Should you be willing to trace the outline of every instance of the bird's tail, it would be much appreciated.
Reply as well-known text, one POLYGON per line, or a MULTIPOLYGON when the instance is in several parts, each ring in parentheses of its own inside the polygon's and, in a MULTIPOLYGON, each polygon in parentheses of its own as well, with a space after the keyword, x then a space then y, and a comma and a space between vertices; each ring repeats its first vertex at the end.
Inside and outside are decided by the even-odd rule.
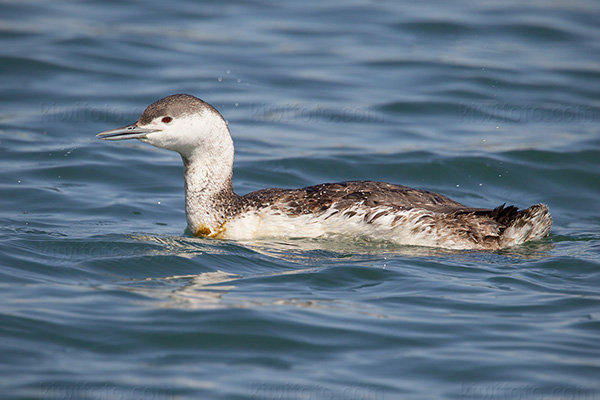
POLYGON ((501 247, 507 247, 517 245, 532 240, 540 239, 548 235, 553 221, 547 206, 544 204, 536 204, 524 210, 518 211, 511 220, 507 223, 505 228, 500 237, 501 247))

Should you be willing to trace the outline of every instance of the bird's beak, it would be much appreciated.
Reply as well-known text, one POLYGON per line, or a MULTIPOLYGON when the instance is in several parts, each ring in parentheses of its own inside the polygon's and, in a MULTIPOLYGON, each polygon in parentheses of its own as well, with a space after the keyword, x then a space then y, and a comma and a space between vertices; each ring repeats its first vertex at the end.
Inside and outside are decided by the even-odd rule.
POLYGON ((145 138, 147 134, 158 131, 157 130, 142 128, 137 125, 137 122, 129 125, 100 133, 96 135, 99 139, 106 140, 115 140, 136 139, 145 138))

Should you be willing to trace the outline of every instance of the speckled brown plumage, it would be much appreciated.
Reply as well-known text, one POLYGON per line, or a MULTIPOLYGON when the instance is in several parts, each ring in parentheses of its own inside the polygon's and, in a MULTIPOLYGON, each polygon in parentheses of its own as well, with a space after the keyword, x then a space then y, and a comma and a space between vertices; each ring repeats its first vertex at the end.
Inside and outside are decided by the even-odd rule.
POLYGON ((242 197, 242 202, 245 206, 254 208, 258 207, 273 206, 287 214, 295 215, 314 214, 326 211, 334 204, 337 210, 342 211, 357 204, 372 208, 379 206, 388 206, 397 209, 423 208, 430 210, 464 208, 465 206, 442 195, 430 192, 382 182, 364 181, 348 181, 336 183, 326 183, 299 189, 285 189, 273 188, 256 191, 242 197))
POLYGON ((369 181, 354 181, 322 184, 298 189, 266 189, 239 196, 234 193, 232 182, 234 147, 226 121, 211 105, 191 95, 179 94, 163 98, 149 106, 135 123, 99 134, 99 138, 109 140, 137 139, 154 146, 178 152, 183 158, 186 199, 186 216, 189 229, 196 235, 244 240, 268 237, 318 237, 326 235, 348 235, 376 240, 392 241, 399 244, 434 246, 455 249, 496 249, 510 246, 546 236, 552 224, 552 219, 546 205, 539 204, 520 211, 516 207, 503 205, 493 209, 471 208, 440 194, 393 184, 369 181))
POLYGON ((468 207, 445 196, 436 193, 388 183, 369 181, 348 181, 336 183, 326 183, 299 189, 287 189, 273 188, 260 190, 243 196, 225 196, 231 203, 227 210, 230 218, 240 213, 268 208, 289 216, 328 214, 327 218, 337 215, 350 218, 356 215, 355 209, 357 205, 367 210, 362 214, 365 223, 372 223, 384 215, 390 213, 398 214, 392 225, 404 222, 401 212, 415 209, 430 211, 421 215, 420 227, 429 226, 439 234, 456 235, 478 247, 494 249, 502 247, 499 238, 504 230, 523 216, 523 211, 519 211, 516 207, 502 205, 493 209, 476 208, 468 207))

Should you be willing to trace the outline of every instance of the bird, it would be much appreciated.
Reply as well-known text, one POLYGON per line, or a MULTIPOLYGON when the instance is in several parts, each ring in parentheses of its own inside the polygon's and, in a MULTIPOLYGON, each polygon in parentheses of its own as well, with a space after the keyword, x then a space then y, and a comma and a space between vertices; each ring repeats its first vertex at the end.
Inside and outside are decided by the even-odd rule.
POLYGON ((131 124, 97 134, 98 138, 106 141, 136 139, 147 144, 179 153, 183 161, 186 217, 189 231, 196 236, 240 241, 273 238, 357 237, 372 241, 383 241, 402 245, 425 246, 461 250, 497 250, 540 239, 548 235, 552 224, 552 217, 546 204, 537 204, 522 210, 506 203, 492 209, 468 207, 441 194, 396 184, 373 181, 349 181, 319 184, 297 189, 269 188, 256 191, 240 196, 234 192, 232 180, 234 159, 234 143, 226 120, 212 105, 192 95, 186 94, 175 94, 163 98, 148 106, 137 121, 131 124))

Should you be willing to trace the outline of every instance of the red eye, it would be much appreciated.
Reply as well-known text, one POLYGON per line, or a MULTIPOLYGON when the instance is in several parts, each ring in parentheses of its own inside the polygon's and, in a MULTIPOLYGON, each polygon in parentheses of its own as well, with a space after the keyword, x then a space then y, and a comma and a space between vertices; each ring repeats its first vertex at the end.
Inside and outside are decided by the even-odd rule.
POLYGON ((163 123, 170 123, 172 121, 172 117, 166 116, 167 117, 163 117, 162 120, 163 123))

